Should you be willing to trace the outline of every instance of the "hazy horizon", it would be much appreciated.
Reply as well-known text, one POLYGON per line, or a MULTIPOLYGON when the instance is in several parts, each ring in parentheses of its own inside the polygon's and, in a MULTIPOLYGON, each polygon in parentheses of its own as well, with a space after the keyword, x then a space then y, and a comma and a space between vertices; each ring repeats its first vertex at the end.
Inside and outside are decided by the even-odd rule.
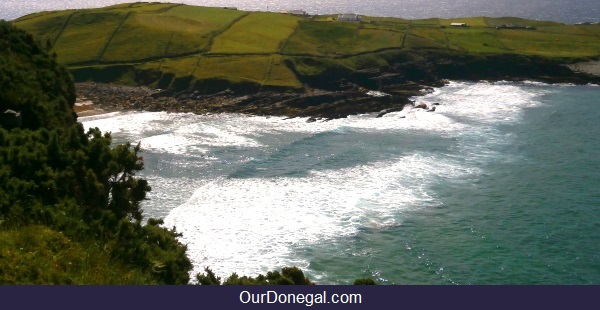
MULTIPOLYGON (((402 1, 376 0, 368 2, 357 0, 324 0, 318 3, 305 0, 294 1, 290 0, 269 0, 265 1, 247 0, 184 0, 172 1, 164 0, 160 2, 183 3, 193 5, 219 7, 237 7, 242 10, 259 11, 277 11, 293 9, 302 9, 311 14, 322 14, 350 12, 373 16, 383 16, 416 19, 434 17, 448 18, 470 16, 488 16, 492 17, 511 16, 533 19, 549 20, 566 23, 572 23, 588 21, 596 22, 600 21, 600 10, 595 0, 551 0, 531 2, 525 2, 518 0, 473 1, 469 0, 444 1, 422 0, 402 1)), ((47 1, 31 0, 22 1, 12 0, 0 1, 0 19, 11 20, 35 12, 70 9, 97 8, 122 3, 136 2, 132 0, 96 0, 92 1, 72 0, 47 1)))

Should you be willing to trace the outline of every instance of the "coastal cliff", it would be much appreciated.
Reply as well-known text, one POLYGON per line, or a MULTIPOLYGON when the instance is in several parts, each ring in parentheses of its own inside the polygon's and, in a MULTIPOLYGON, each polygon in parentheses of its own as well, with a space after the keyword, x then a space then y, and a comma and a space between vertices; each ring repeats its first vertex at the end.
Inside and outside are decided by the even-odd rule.
POLYGON ((366 113, 375 113, 379 116, 389 112, 401 110, 406 104, 414 104, 412 98, 428 93, 434 87, 442 87, 448 80, 493 81, 518 81, 529 80, 550 83, 570 83, 575 84, 600 83, 600 75, 594 72, 586 72, 587 68, 593 67, 595 62, 568 67, 561 62, 542 58, 518 57, 507 55, 488 57, 456 56, 430 54, 385 68, 375 68, 353 72, 341 72, 311 77, 303 89, 275 90, 259 90, 248 84, 246 88, 223 81, 213 83, 204 80, 201 85, 191 84, 184 87, 158 90, 142 86, 131 86, 92 82, 82 82, 75 84, 80 97, 93 102, 96 107, 105 111, 134 110, 179 112, 200 114, 229 112, 257 115, 273 115, 291 117, 306 117, 311 121, 319 119, 331 119, 366 113))
POLYGON ((56 52, 59 60, 67 66, 77 82, 78 93, 104 109, 132 109, 203 113, 231 112, 296 117, 335 118, 355 114, 399 109, 414 97, 444 84, 446 80, 534 80, 552 83, 598 83, 599 77, 564 65, 596 60, 600 55, 600 25, 567 25, 549 21, 529 20, 511 17, 495 18, 484 17, 414 20, 364 16, 356 22, 338 20, 336 15, 297 15, 268 12, 254 12, 166 3, 130 3, 95 9, 36 13, 14 20, 15 25, 32 33, 56 52))

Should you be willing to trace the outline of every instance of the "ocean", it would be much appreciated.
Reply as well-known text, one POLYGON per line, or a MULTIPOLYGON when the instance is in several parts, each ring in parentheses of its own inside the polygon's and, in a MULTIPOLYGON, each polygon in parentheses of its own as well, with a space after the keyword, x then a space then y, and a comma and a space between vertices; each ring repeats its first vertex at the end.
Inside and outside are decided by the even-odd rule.
MULTIPOLYGON (((161 2, 183 3, 194 5, 217 7, 236 7, 243 10, 262 11, 278 11, 296 9, 300 9, 312 14, 320 14, 353 13, 376 16, 399 17, 409 19, 418 19, 434 17, 448 18, 482 16, 494 17, 511 16, 533 19, 548 20, 566 23, 589 22, 600 22, 600 7, 597 0, 549 0, 533 1, 511 0, 490 0, 484 1, 462 0, 447 1, 427 0, 405 0, 401 1, 379 0, 364 1, 360 0, 324 0, 320 1, 298 0, 268 0, 264 1, 250 0, 162 0, 161 2)), ((101 7, 121 3, 136 2, 132 0, 57 0, 53 1, 39 0, 1 0, 0 5, 0 19, 11 20, 27 14, 42 11, 101 7)))
MULTIPOLYGON (((356 278, 371 277, 381 284, 600 284, 600 106, 600 86, 549 85, 530 82, 453 82, 415 101, 440 104, 434 113, 410 108, 377 119, 373 113, 324 122, 308 123, 304 120, 229 114, 204 115, 139 112, 120 112, 79 118, 84 125, 111 132, 116 142, 141 142, 146 167, 139 176, 148 179, 153 189, 143 204, 145 217, 164 218, 166 225, 182 233, 196 273, 208 266, 219 276, 226 277, 234 272, 250 276, 287 266, 300 266, 310 279, 320 284, 350 284, 356 278)), ((518 0, 478 1, 389 1, 327 0, 321 1, 257 0, 179 1, 174 2, 210 6, 235 6, 241 9, 271 11, 299 9, 318 14, 352 12, 366 15, 411 18, 478 16, 514 16, 563 22, 600 21, 597 0, 522 1, 518 0)), ((96 7, 132 1, 27 1, 5 0, 0 2, 0 18, 9 20, 37 11, 96 7)))
POLYGON ((381 284, 600 284, 600 111, 600 86, 549 85, 531 82, 455 82, 414 100, 430 104, 439 103, 435 112, 409 108, 377 118, 370 114, 313 123, 303 120, 229 114, 214 115, 172 114, 161 112, 120 112, 80 118, 85 127, 96 127, 112 132, 117 141, 141 142, 146 169, 139 175, 148 179, 153 189, 144 205, 145 216, 165 218, 166 225, 181 231, 197 273, 208 266, 219 276, 226 277, 235 272, 241 275, 254 275, 286 266, 300 266, 310 279, 320 284, 351 284, 355 278, 371 277, 381 284))

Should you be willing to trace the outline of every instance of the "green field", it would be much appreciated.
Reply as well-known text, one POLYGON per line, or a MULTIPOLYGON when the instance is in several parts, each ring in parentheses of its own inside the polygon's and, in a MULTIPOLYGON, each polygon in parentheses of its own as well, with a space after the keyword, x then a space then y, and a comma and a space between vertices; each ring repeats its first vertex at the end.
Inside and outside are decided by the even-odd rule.
POLYGON ((288 41, 286 45, 283 49, 284 53, 295 54, 332 55, 336 55, 355 52, 356 41, 358 34, 358 24, 354 23, 350 23, 312 21, 303 22, 299 25, 298 29, 288 41))
POLYGON ((97 9, 37 13, 20 18, 14 24, 32 33, 40 40, 53 44, 60 61, 73 67, 105 68, 109 65, 126 65, 143 70, 153 69, 178 77, 190 77, 194 79, 222 79, 233 82, 248 82, 262 85, 300 87, 301 75, 317 75, 328 70, 356 70, 388 65, 388 59, 382 57, 384 51, 411 53, 427 50, 442 54, 464 53, 471 55, 495 55, 506 54, 540 56, 564 60, 586 59, 600 56, 600 25, 566 25, 549 21, 529 20, 511 17, 473 17, 469 18, 408 20, 396 18, 363 16, 361 23, 336 21, 336 15, 301 17, 278 13, 244 11, 174 4, 150 3, 129 3, 97 9), (495 29, 501 25, 531 26, 537 29, 495 29), (451 27, 452 22, 468 23, 469 27, 451 27))
POLYGON ((34 34, 43 40, 48 40, 53 44, 55 43, 64 27, 72 15, 76 11, 70 10, 69 11, 36 13, 20 19, 19 27, 29 32, 34 34))
POLYGON ((508 48, 512 50, 517 50, 524 54, 539 55, 549 57, 574 57, 597 56, 600 51, 600 43, 597 35, 581 35, 577 34, 577 27, 568 30, 576 30, 572 33, 568 31, 561 33, 554 33, 542 31, 525 31, 503 30, 499 36, 500 41, 508 48))
POLYGON ((451 47, 467 51, 481 53, 500 53, 509 51, 503 46, 499 36, 502 32, 493 28, 476 28, 474 27, 467 29, 456 28, 452 29, 447 29, 445 32, 448 38, 448 41, 451 42, 451 47))
POLYGON ((245 14, 239 11, 208 8, 176 6, 164 6, 161 11, 157 13, 153 11, 132 11, 114 34, 101 59, 108 62, 142 60, 204 51, 208 49, 215 32, 226 29, 230 23, 245 14))
POLYGON ((98 60, 104 48, 121 21, 128 15, 126 13, 117 11, 113 12, 108 11, 99 13, 85 12, 73 14, 70 19, 60 37, 56 40, 55 49, 61 60, 67 64, 81 62, 98 60), (98 29, 99 24, 104 25, 98 29))
POLYGON ((412 26, 408 32, 405 42, 404 46, 408 48, 446 48, 448 44, 447 34, 438 27, 420 27, 412 26))
POLYGON ((234 53, 242 54, 247 53, 271 53, 278 52, 289 36, 293 33, 301 18, 290 15, 271 13, 250 13, 214 39, 214 43, 210 52, 213 53, 225 53, 229 54, 234 53))
POLYGON ((215 57, 204 57, 193 76, 199 79, 218 78, 234 82, 250 82, 263 85, 280 86, 301 87, 295 76, 282 62, 281 56, 275 55, 270 56, 237 56, 215 57), (241 71, 240 68, 246 68, 241 71))

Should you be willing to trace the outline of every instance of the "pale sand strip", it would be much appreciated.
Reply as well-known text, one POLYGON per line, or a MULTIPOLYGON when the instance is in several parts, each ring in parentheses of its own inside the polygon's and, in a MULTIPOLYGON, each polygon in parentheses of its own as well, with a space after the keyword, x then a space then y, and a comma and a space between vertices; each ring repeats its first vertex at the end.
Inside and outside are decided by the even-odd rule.
POLYGON ((79 117, 96 115, 105 113, 105 111, 101 109, 94 107, 93 102, 89 100, 86 100, 82 101, 77 101, 74 106, 74 110, 79 117))
POLYGON ((587 62, 583 62, 567 65, 571 70, 598 76, 600 76, 600 61, 589 61, 587 62))

